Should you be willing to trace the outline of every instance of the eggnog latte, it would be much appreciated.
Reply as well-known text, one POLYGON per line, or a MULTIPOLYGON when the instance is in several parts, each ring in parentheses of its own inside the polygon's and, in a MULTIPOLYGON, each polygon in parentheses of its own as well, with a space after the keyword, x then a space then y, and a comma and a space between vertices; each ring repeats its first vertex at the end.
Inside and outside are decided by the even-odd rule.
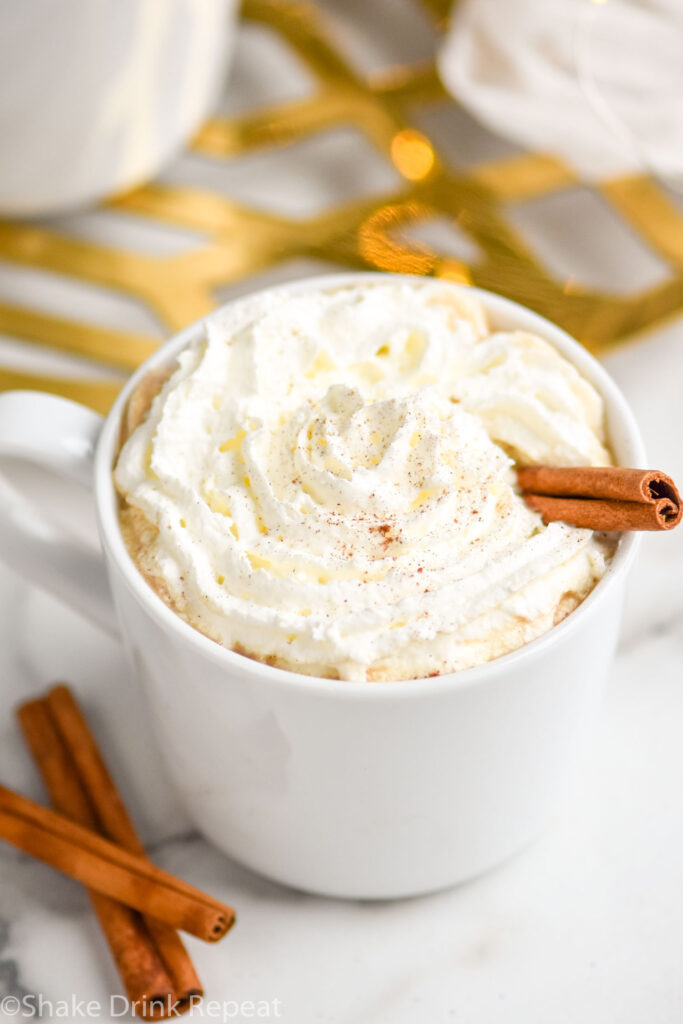
POLYGON ((544 521, 527 507, 516 486, 513 464, 608 465, 602 397, 548 342, 523 331, 491 331, 477 299, 446 283, 424 280, 361 284, 330 289, 271 291, 236 303, 208 319, 203 337, 185 349, 167 373, 147 376, 131 399, 115 473, 123 535, 137 567, 162 599, 193 627, 224 646, 264 662, 293 671, 348 680, 402 680, 458 671, 496 658, 545 633, 584 600, 605 571, 613 546, 593 531, 544 521))

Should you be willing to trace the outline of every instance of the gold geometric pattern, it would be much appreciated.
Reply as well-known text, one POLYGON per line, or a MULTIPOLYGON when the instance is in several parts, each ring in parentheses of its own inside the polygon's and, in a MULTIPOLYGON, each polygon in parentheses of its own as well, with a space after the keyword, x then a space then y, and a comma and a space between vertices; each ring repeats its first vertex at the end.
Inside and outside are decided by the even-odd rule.
MULTIPOLYGON (((389 195, 357 198, 306 219, 289 218, 248 207, 209 189, 153 182, 105 203, 108 216, 124 215, 199 233, 196 245, 169 257, 119 248, 68 236, 68 217, 58 231, 48 225, 0 222, 0 261, 61 275, 130 297, 149 311, 170 334, 209 312, 217 303, 217 290, 295 258, 311 259, 356 269, 377 269, 430 275, 473 284, 505 294, 556 321, 597 354, 683 310, 683 215, 659 184, 645 176, 612 181, 599 188, 600 197, 667 267, 667 278, 635 294, 608 294, 557 277, 539 258, 505 212, 507 204, 532 200, 577 186, 573 173, 556 160, 543 155, 519 154, 461 169, 452 167, 433 139, 416 125, 415 111, 426 104, 454 104, 441 86, 433 64, 396 68, 367 76, 360 75, 344 57, 329 26, 314 7, 285 0, 245 0, 242 16, 267 26, 294 52, 317 84, 312 95, 234 117, 216 117, 205 123, 192 143, 192 152, 219 161, 233 161, 250 153, 294 143, 332 127, 352 125, 398 173, 401 184, 389 195), (406 237, 406 230, 435 217, 446 218, 472 242, 477 255, 466 261, 406 237)), ((125 373, 134 369, 158 345, 155 336, 84 323, 76 307, 68 318, 0 302, 0 332, 29 343, 37 343, 125 373)), ((86 379, 19 372, 0 367, 0 388, 29 387, 64 394, 105 412, 120 387, 121 378, 86 379)), ((447 4, 434 0, 422 0, 436 21, 442 21, 447 4)))

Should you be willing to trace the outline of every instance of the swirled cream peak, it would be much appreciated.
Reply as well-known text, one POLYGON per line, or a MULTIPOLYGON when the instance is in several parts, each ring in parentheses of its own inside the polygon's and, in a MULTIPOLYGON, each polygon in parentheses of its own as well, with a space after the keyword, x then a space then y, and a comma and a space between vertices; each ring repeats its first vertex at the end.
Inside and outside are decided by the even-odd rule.
POLYGON ((515 491, 512 460, 566 464, 606 464, 602 400, 591 385, 544 340, 523 332, 490 332, 480 305, 455 287, 435 282, 405 282, 308 291, 282 290, 245 300, 208 320, 203 338, 180 353, 178 363, 120 453, 114 479, 125 506, 121 517, 129 547, 144 574, 166 601, 193 626, 228 647, 291 670, 348 679, 402 679, 458 670, 493 658, 540 635, 580 602, 604 572, 608 548, 590 532, 555 523, 546 527, 515 491))

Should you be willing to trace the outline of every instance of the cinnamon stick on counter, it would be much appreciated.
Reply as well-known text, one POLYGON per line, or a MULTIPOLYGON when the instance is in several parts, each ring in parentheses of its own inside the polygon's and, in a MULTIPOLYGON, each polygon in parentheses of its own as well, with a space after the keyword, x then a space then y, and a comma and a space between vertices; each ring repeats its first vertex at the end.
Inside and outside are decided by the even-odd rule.
POLYGON ((146 858, 130 853, 61 814, 43 807, 0 785, 0 838, 75 879, 89 888, 207 941, 216 941, 222 938, 235 921, 232 909, 150 863, 146 858))
MULTIPOLYGON (((166 967, 142 917, 125 905, 90 889, 88 894, 118 969, 129 1003, 142 1008, 142 1016, 163 1016, 161 1012, 155 1014, 155 1008, 173 1006, 177 1001, 175 989, 166 967)), ((34 700, 23 705, 17 712, 25 737, 42 775, 53 806, 67 816, 93 830, 98 827, 95 816, 44 701, 34 700)))
MULTIPOLYGON (((77 701, 67 686, 59 685, 52 688, 42 702, 54 724, 60 739, 68 751, 78 779, 94 811, 99 832, 129 852, 145 856, 145 850, 77 701)), ((144 921, 172 981, 176 999, 176 1013, 187 1007, 203 994, 203 988, 185 946, 175 930, 157 919, 146 917, 144 921)), ((19 711, 20 718, 29 704, 19 711)))
POLYGON ((680 523, 683 513, 680 496, 672 478, 657 471, 632 469, 620 467, 569 467, 531 466, 517 468, 517 480, 527 504, 542 515, 546 522, 562 521, 574 526, 603 531, 670 530, 680 523))

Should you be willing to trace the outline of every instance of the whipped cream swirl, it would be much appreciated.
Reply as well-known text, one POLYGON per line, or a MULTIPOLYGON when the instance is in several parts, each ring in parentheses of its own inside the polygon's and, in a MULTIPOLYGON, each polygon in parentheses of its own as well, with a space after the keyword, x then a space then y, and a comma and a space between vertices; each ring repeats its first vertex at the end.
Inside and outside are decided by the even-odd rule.
POLYGON ((191 625, 228 647, 294 671, 352 679, 405 679, 458 670, 495 658, 544 632, 582 600, 604 572, 610 548, 590 532, 557 523, 545 526, 515 491, 512 463, 605 464, 611 460, 605 447, 603 402, 593 387, 544 340, 523 332, 490 332, 478 301, 446 283, 426 281, 370 284, 328 290, 280 291, 247 299, 209 318, 204 338, 180 353, 177 366, 120 452, 114 479, 139 534, 128 542, 148 580, 191 625))

